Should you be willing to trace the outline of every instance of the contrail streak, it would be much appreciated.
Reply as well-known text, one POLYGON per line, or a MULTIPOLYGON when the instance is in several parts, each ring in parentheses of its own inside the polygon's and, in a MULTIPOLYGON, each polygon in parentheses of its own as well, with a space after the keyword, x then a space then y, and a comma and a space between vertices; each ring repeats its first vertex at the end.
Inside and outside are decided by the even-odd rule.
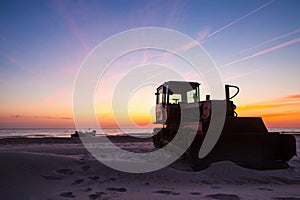
POLYGON ((241 52, 239 53, 243 53, 249 51, 250 51, 266 44, 269 44, 270 43, 286 37, 296 34, 300 32, 300 28, 297 29, 291 32, 284 34, 280 36, 275 37, 269 40, 263 42, 254 46, 244 50, 241 52))
POLYGON ((207 36, 208 37, 210 37, 221 31, 224 31, 222 30, 226 29, 242 20, 247 17, 253 14, 266 7, 272 3, 273 3, 274 0, 271 1, 259 7, 245 15, 235 20, 223 27, 212 33, 207 36))
POLYGON ((229 81, 236 80, 236 79, 244 77, 249 75, 252 74, 256 73, 262 70, 263 68, 264 70, 263 66, 262 68, 258 68, 251 71, 249 71, 245 73, 239 74, 225 79, 222 81, 229 81))
POLYGON ((225 64, 219 67, 221 68, 229 66, 233 64, 253 58, 259 56, 273 51, 290 45, 293 44, 300 42, 300 37, 297 38, 289 41, 288 41, 278 45, 261 51, 250 55, 243 58, 238 59, 229 63, 225 64))

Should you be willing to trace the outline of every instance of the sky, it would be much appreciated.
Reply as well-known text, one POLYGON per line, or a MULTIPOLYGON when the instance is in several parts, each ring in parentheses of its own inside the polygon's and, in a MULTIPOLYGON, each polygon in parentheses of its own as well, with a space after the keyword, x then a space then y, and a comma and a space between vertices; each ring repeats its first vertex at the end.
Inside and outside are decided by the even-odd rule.
MULTIPOLYGON (((160 27, 178 31, 196 40, 206 51, 216 65, 223 82, 239 86, 242 92, 234 99, 239 116, 261 116, 268 127, 300 127, 300 55, 300 0, 252 0, 240 1, 230 0, 226 1, 208 0, 187 1, 165 0, 136 0, 122 1, 110 0, 88 1, 8 1, 2 0, 0 6, 0 128, 49 128, 74 127, 72 104, 74 84, 83 62, 95 47, 115 34, 136 28, 149 27, 160 27)), ((201 78, 197 79, 186 63, 176 57, 157 50, 142 50, 130 54, 116 61, 107 72, 106 77, 101 80, 95 95, 95 111, 101 124, 105 127, 113 126, 116 120, 122 126, 148 127, 154 119, 155 90, 159 83, 144 86, 134 91, 128 100, 128 116, 112 109, 108 104, 113 93, 110 83, 114 85, 121 80, 126 70, 130 67, 144 64, 153 60, 164 65, 171 65, 194 81, 202 82, 201 78), (104 96, 108 98, 102 102, 96 100, 104 96)))

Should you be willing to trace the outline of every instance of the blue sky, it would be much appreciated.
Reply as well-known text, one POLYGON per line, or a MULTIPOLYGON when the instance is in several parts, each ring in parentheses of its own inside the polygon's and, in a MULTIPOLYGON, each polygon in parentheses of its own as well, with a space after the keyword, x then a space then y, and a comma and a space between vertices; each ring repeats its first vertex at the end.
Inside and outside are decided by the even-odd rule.
POLYGON ((129 29, 143 27, 160 27, 173 29, 181 32, 199 41, 207 51, 217 66, 224 82, 239 85, 242 90, 240 97, 236 100, 238 105, 247 105, 252 103, 272 101, 279 98, 300 93, 299 83, 300 65, 300 1, 287 0, 263 1, 181 1, 155 0, 151 1, 141 0, 121 1, 98 1, 0 1, 0 81, 1 101, 0 114, 1 120, 0 127, 17 126, 23 126, 25 121, 12 122, 11 115, 17 115, 30 117, 35 116, 72 117, 72 92, 74 80, 82 62, 91 50, 101 42, 113 35, 129 29))

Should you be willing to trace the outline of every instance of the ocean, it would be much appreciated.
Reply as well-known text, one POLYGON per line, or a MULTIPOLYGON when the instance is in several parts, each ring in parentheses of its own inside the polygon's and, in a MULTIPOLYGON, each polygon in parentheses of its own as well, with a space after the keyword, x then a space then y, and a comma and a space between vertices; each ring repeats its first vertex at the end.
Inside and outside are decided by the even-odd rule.
MULTIPOLYGON (((19 137, 37 138, 50 137, 70 137, 73 132, 74 134, 75 130, 74 128, 3 128, 1 129, 0 130, 0 138, 19 137)), ((121 129, 114 128, 110 128, 112 129, 103 129, 106 135, 112 135, 110 136, 117 135, 130 135, 138 137, 148 137, 152 136, 152 132, 153 128, 128 128, 120 130, 121 129)), ((285 134, 300 134, 300 128, 269 128, 267 129, 271 132, 279 132, 285 134)), ((95 129, 96 130, 96 134, 99 135, 103 134, 103 131, 99 129, 95 129)), ((80 130, 83 131, 88 131, 88 129, 84 130, 80 130)))
MULTIPOLYGON (((0 138, 20 137, 33 138, 54 137, 71 137, 71 134, 75 132, 76 129, 72 128, 2 128, 4 129, 0 129, 0 138)), ((152 136, 152 132, 153 128, 130 128, 122 129, 112 128, 110 129, 102 129, 104 130, 97 129, 89 129, 91 130, 90 131, 95 130, 96 130, 96 135, 101 135, 104 131, 106 135, 114 136, 115 135, 132 135, 138 137, 148 137, 152 136)), ((88 131, 89 131, 88 129, 84 129, 83 132, 88 131)))

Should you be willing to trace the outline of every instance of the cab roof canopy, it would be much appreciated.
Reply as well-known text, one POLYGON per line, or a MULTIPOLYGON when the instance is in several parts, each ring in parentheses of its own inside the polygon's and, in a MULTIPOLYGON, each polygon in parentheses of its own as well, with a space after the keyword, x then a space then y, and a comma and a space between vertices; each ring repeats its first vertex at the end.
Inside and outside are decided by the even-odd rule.
POLYGON ((162 87, 167 88, 175 93, 178 92, 187 91, 195 89, 200 85, 198 82, 193 82, 177 81, 168 81, 158 87, 157 90, 160 90, 162 87))
POLYGON ((170 88, 183 87, 191 87, 193 89, 197 88, 197 87, 201 84, 197 82, 193 82, 177 81, 168 81, 166 82, 157 88, 160 88, 162 86, 168 87, 167 86, 170 88))

